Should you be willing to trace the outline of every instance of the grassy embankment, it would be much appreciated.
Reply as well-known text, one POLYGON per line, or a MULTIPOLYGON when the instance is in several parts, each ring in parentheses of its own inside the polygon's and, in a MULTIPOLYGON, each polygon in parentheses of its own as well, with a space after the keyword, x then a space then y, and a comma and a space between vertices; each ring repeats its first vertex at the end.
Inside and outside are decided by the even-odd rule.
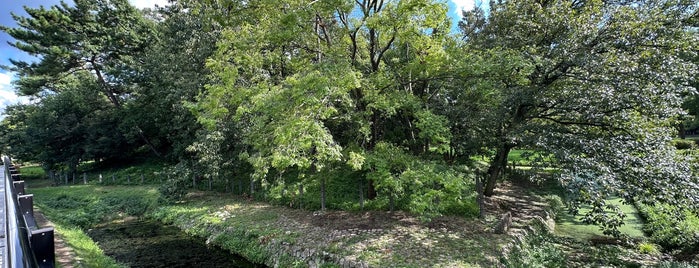
MULTIPOLYGON (((35 195, 35 204, 46 217, 53 221, 55 232, 62 237, 66 244, 74 250, 76 257, 74 264, 79 263, 88 267, 124 267, 108 256, 106 256, 96 243, 77 225, 72 223, 70 219, 77 219, 74 215, 67 217, 63 217, 70 214, 74 211, 66 211, 67 208, 60 209, 61 205, 55 203, 56 199, 52 199, 53 196, 67 196, 65 193, 78 196, 86 194, 92 195, 92 191, 80 186, 74 187, 44 188, 54 183, 47 179, 42 168, 38 166, 23 166, 20 170, 22 177, 27 184, 27 192, 35 195), (59 205, 55 209, 47 204, 59 205)), ((77 214, 83 214, 86 212, 82 211, 77 214)), ((56 263, 59 267, 61 263, 56 263)))
MULTIPOLYGON (((126 267, 106 255, 99 247, 84 231, 96 224, 128 216, 141 216, 155 205, 159 195, 154 187, 150 186, 138 187, 80 185, 52 187, 56 182, 48 180, 44 170, 38 166, 24 166, 19 169, 26 183, 28 193, 35 195, 35 204, 44 215, 54 223, 55 231, 62 236, 67 245, 73 249, 80 264, 89 267, 126 267)), ((127 173, 134 171, 126 169, 115 173, 115 177, 125 178, 127 173)), ((89 174, 96 178, 96 174, 89 174)), ((82 184, 82 176, 79 180, 82 184)))
POLYGON ((394 265, 407 266, 420 266, 435 264, 466 267, 492 264, 500 244, 504 243, 505 236, 492 234, 486 231, 490 224, 481 221, 458 217, 450 217, 440 220, 439 229, 408 215, 382 212, 330 212, 316 217, 311 211, 294 209, 257 202, 227 194, 193 191, 184 201, 175 203, 158 203, 159 195, 154 186, 78 185, 40 188, 54 183, 28 176, 36 171, 38 177, 42 177, 40 169, 29 168, 24 170, 28 180, 29 192, 36 194, 36 203, 57 226, 57 231, 63 233, 69 245, 75 249, 83 264, 92 267, 118 267, 117 263, 105 256, 83 231, 98 223, 130 216, 139 216, 153 218, 179 227, 188 233, 199 236, 257 263, 268 263, 272 255, 283 267, 302 266, 313 258, 318 262, 326 261, 327 257, 321 252, 337 256, 332 262, 342 261, 342 256, 378 266, 394 265), (291 257, 284 253, 302 249, 302 255, 316 253, 315 257, 291 257), (472 226, 464 231, 463 226, 472 226), (278 250, 285 247, 287 251, 278 250))
MULTIPOLYGON (((197 192, 183 203, 158 205, 157 209, 147 209, 145 215, 175 225, 192 234, 206 238, 211 242, 259 263, 275 253, 270 251, 268 244, 288 245, 301 244, 309 229, 290 228, 280 222, 288 221, 297 224, 306 224, 302 218, 308 219, 310 212, 283 208, 233 197, 228 194, 205 193, 197 192)), ((99 204, 113 204, 114 200, 135 195, 151 195, 151 201, 137 203, 153 208, 150 204, 156 204, 157 192, 153 188, 97 185, 37 189, 37 204, 45 208, 51 219, 67 218, 69 222, 59 221, 58 232, 75 232, 70 239, 81 242, 69 242, 78 252, 84 263, 92 262, 101 267, 118 264, 106 257, 99 257, 101 250, 78 228, 95 222, 95 218, 85 218, 85 212, 66 217, 69 213, 60 209, 66 201, 54 202, 59 209, 51 214, 52 209, 43 204, 41 200, 51 200, 57 196, 71 200, 74 193, 82 203, 99 204)), ((432 256, 433 252, 417 251, 391 252, 400 246, 402 237, 391 234, 382 234, 380 239, 372 239, 375 235, 366 233, 325 243, 320 249, 331 253, 343 255, 353 255, 359 259, 375 265, 394 263, 402 263, 406 265, 416 265, 439 259, 443 256, 432 256), (411 254, 420 256, 417 261, 411 262, 403 260, 411 254)), ((537 244, 533 263, 548 263, 567 259, 566 252, 558 248, 561 242, 580 246, 588 254, 607 259, 606 263, 612 263, 629 254, 618 250, 614 254, 601 254, 602 251, 615 252, 607 248, 603 249, 587 246, 588 239, 603 237, 597 226, 582 224, 580 217, 563 214, 558 219, 556 235, 552 237, 543 236, 532 242, 537 244)), ((443 254, 451 259, 441 264, 465 266, 489 263, 487 254, 481 248, 497 248, 497 238, 490 241, 482 236, 465 237, 438 243, 439 247, 451 248, 443 254), (468 252, 468 257, 453 257, 468 252), (482 254, 472 254, 480 250, 482 254)), ((622 205, 622 210, 630 216, 620 230, 627 235, 643 241, 642 222, 633 206, 622 205)), ((105 210, 101 220, 109 219, 109 215, 139 215, 139 211, 128 213, 128 206, 113 210, 105 210)), ((415 234, 424 237, 416 241, 435 243, 428 235, 451 235, 431 232, 429 228, 424 228, 415 234)), ((300 265, 301 261, 290 256, 280 256, 281 261, 288 266, 300 265)), ((560 195, 561 191, 552 186, 535 193, 541 195, 560 195)), ((522 152, 515 152, 514 159, 520 167, 528 160, 522 156, 522 152)), ((641 242, 637 251, 653 253, 658 251, 641 242)), ((25 178, 42 172, 32 168, 23 170, 25 178)), ((52 184, 44 180, 31 180, 29 186, 38 186, 52 184)), ((121 174, 115 183, 126 183, 124 170, 114 169, 121 174)), ((95 211, 103 211, 99 208, 80 208, 95 211)), ((132 172, 140 169, 131 167, 132 172)))

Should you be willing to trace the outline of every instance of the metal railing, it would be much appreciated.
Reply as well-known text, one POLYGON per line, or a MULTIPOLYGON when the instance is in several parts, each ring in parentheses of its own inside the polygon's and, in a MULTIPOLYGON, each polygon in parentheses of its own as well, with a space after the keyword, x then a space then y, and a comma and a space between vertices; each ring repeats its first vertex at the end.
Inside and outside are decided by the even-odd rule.
POLYGON ((12 164, 10 158, 6 156, 2 156, 5 172, 5 199, 6 243, 4 267, 20 268, 47 267, 55 267, 54 232, 53 227, 43 228, 39 228, 34 217, 33 206, 33 195, 29 195, 25 194, 25 185, 21 178, 18 170, 12 164))

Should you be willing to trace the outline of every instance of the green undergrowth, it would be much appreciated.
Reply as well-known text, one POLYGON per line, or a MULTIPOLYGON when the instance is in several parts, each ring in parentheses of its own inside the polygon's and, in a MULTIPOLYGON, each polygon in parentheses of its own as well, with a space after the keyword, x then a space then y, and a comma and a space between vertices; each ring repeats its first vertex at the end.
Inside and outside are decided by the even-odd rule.
POLYGON ((73 226, 85 229, 100 223, 129 216, 141 217, 149 210, 156 206, 159 194, 155 188, 146 186, 140 187, 113 186, 77 185, 72 186, 33 188, 27 191, 35 195, 35 201, 39 207, 49 215, 53 221, 68 226, 73 226))
POLYGON ((507 267, 523 268, 528 267, 686 267, 683 263, 673 262, 660 262, 660 253, 656 245, 644 242, 637 243, 630 240, 619 240, 601 237, 595 237, 595 239, 581 239, 577 237, 564 236, 556 234, 548 233, 540 223, 535 223, 534 227, 537 231, 527 235, 515 246, 507 257, 502 259, 502 263, 507 267))
POLYGON ((144 162, 126 166, 109 166, 99 165, 92 162, 81 164, 78 168, 76 172, 68 174, 68 172, 64 170, 55 171, 53 181, 47 180, 49 177, 40 166, 35 166, 23 167, 21 170, 22 174, 37 174, 34 179, 40 179, 49 184, 45 185, 72 185, 85 184, 85 178, 88 184, 111 185, 154 185, 159 184, 167 180, 164 170, 169 166, 165 163, 152 161, 144 162))
POLYGON ((647 223, 643 229, 649 234, 651 241, 664 247, 669 250, 695 251, 695 253, 699 251, 699 215, 689 210, 681 210, 676 207, 666 204, 656 204, 652 205, 636 204, 647 223))
MULTIPOLYGON (((393 209, 397 211, 405 211, 419 216, 426 221, 442 215, 453 215, 465 217, 474 217, 479 214, 476 199, 474 171, 465 166, 447 165, 437 162, 413 162, 409 165, 383 174, 388 177, 382 182, 378 180, 374 181, 375 193, 374 198, 369 198, 369 181, 364 179, 367 175, 365 171, 357 171, 345 166, 329 167, 315 173, 306 173, 292 169, 282 172, 272 169, 263 180, 254 182, 251 189, 250 175, 236 176, 232 180, 220 179, 212 181, 212 190, 250 197, 276 205, 303 209, 313 211, 321 209, 321 182, 325 180, 326 198, 326 208, 330 210, 338 210, 355 212, 371 210, 386 211, 393 209)), ((193 190, 207 190, 208 179, 199 177, 189 168, 177 164, 168 171, 171 179, 160 185, 159 189, 165 199, 177 201, 193 188, 193 177, 198 178, 198 184, 193 190)))
POLYGON ((79 168, 80 175, 78 179, 82 180, 82 174, 87 174, 88 180, 94 183, 98 183, 100 175, 102 175, 102 184, 110 185, 111 184, 127 185, 148 184, 158 184, 167 179, 166 178, 162 171, 168 166, 163 163, 150 161, 127 166, 105 167, 94 165, 84 165, 79 168))
POLYGON ((620 240, 604 235, 598 226, 583 223, 582 217, 590 207, 582 207, 575 216, 570 214, 564 202, 565 191, 556 181, 548 179, 538 183, 517 180, 516 184, 524 184, 531 194, 538 195, 548 204, 549 210, 556 221, 556 227, 553 235, 542 232, 526 237, 522 245, 511 252, 509 259, 505 262, 507 267, 652 267, 696 267, 690 263, 678 261, 660 261, 660 254, 671 252, 667 249, 675 249, 674 252, 682 254, 697 251, 699 238, 699 220, 696 214, 686 211, 680 211, 671 206, 664 205, 648 206, 625 204, 618 198, 608 200, 608 204, 617 205, 626 216, 624 224, 618 228, 622 235, 620 240))
POLYGON ((62 235, 67 244, 74 250, 81 263, 88 267, 125 267, 106 255, 99 247, 84 231, 97 224, 118 218, 129 216, 142 216, 156 204, 158 193, 151 187, 98 186, 86 185, 75 186, 50 187, 38 188, 29 188, 28 192, 35 195, 34 204, 41 209, 42 213, 54 223, 56 232, 62 235))
POLYGON ((38 180, 43 179, 45 178, 45 174, 43 169, 38 165, 32 164, 28 164, 30 165, 24 165, 20 166, 20 170, 21 176, 23 180, 38 180))

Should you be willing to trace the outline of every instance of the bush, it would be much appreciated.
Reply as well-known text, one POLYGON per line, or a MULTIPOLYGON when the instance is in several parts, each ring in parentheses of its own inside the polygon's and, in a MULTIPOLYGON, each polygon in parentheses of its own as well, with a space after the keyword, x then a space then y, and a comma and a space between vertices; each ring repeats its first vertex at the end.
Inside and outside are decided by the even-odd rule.
POLYGON ((683 262, 676 262, 672 261, 672 262, 665 261, 653 267, 660 268, 695 268, 695 266, 689 263, 683 262))
POLYGON ((182 199, 186 195, 187 191, 187 185, 190 181, 192 175, 192 171, 184 164, 180 163, 173 167, 166 169, 163 173, 167 178, 167 180, 159 186, 158 190, 161 194, 161 198, 165 201, 176 201, 182 199))
POLYGON ((567 261, 566 254, 561 249, 557 248, 550 235, 543 234, 541 235, 529 235, 519 247, 513 249, 508 258, 503 261, 503 264, 507 267, 566 267, 567 261))
POLYGON ((672 141, 672 144, 676 149, 681 150, 687 150, 696 148, 697 144, 692 140, 677 139, 672 141))
POLYGON ((642 242, 638 244, 638 249, 640 253, 645 254, 656 255, 660 253, 660 250, 654 244, 642 242))
POLYGON ((478 206, 475 201, 476 195, 473 183, 475 172, 464 167, 447 165, 438 161, 422 161, 404 153, 400 147, 385 145, 384 152, 368 157, 367 163, 371 168, 357 171, 346 165, 329 166, 317 173, 301 175, 298 170, 288 170, 281 175, 274 170, 270 169, 264 199, 270 203, 298 208, 301 201, 304 209, 311 210, 320 209, 320 182, 323 177, 326 181, 326 208, 350 211, 358 211, 362 209, 359 203, 359 195, 360 189, 364 191, 364 210, 388 210, 390 206, 390 197, 394 198, 394 209, 406 211, 427 220, 442 215, 455 215, 467 217, 473 217, 479 214, 478 206), (368 180, 373 180, 378 195, 370 201, 367 197, 368 180), (304 190, 303 197, 299 198, 299 185, 303 185, 304 190), (398 160, 390 159, 389 155, 400 156, 398 160))
POLYGON ((545 195, 544 198, 546 201, 549 207, 549 212, 553 215, 555 220, 557 220, 560 218, 567 212, 566 207, 561 197, 557 195, 553 194, 548 194, 550 195, 545 195))
POLYGON ((644 231, 650 235, 652 242, 658 244, 667 249, 687 249, 699 246, 699 217, 694 213, 688 210, 681 210, 673 206, 666 204, 646 205, 638 204, 637 208, 646 221, 644 227, 644 231))

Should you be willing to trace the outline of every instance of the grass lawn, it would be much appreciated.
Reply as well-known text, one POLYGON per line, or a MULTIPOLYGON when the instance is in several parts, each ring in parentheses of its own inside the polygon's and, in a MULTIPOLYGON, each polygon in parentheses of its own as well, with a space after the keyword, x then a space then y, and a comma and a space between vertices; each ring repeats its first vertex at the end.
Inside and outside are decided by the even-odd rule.
MULTIPOLYGON (((566 214, 558 220, 556 225, 555 234, 566 237, 574 238, 582 240, 588 240, 592 238, 601 237, 605 236, 597 225, 584 224, 582 221, 582 215, 589 211, 589 208, 581 208, 577 216, 566 214)), ((635 207, 627 204, 623 204, 620 198, 610 200, 610 204, 618 205, 622 211, 626 214, 625 223, 618 229, 621 233, 632 238, 645 238, 645 234, 642 230, 643 226, 643 222, 635 207)))
POLYGON ((510 165, 514 162, 518 166, 524 165, 526 166, 530 165, 535 162, 541 162, 550 163, 554 159, 550 156, 544 156, 533 150, 519 149, 514 149, 509 152, 508 157, 508 165, 510 165))

